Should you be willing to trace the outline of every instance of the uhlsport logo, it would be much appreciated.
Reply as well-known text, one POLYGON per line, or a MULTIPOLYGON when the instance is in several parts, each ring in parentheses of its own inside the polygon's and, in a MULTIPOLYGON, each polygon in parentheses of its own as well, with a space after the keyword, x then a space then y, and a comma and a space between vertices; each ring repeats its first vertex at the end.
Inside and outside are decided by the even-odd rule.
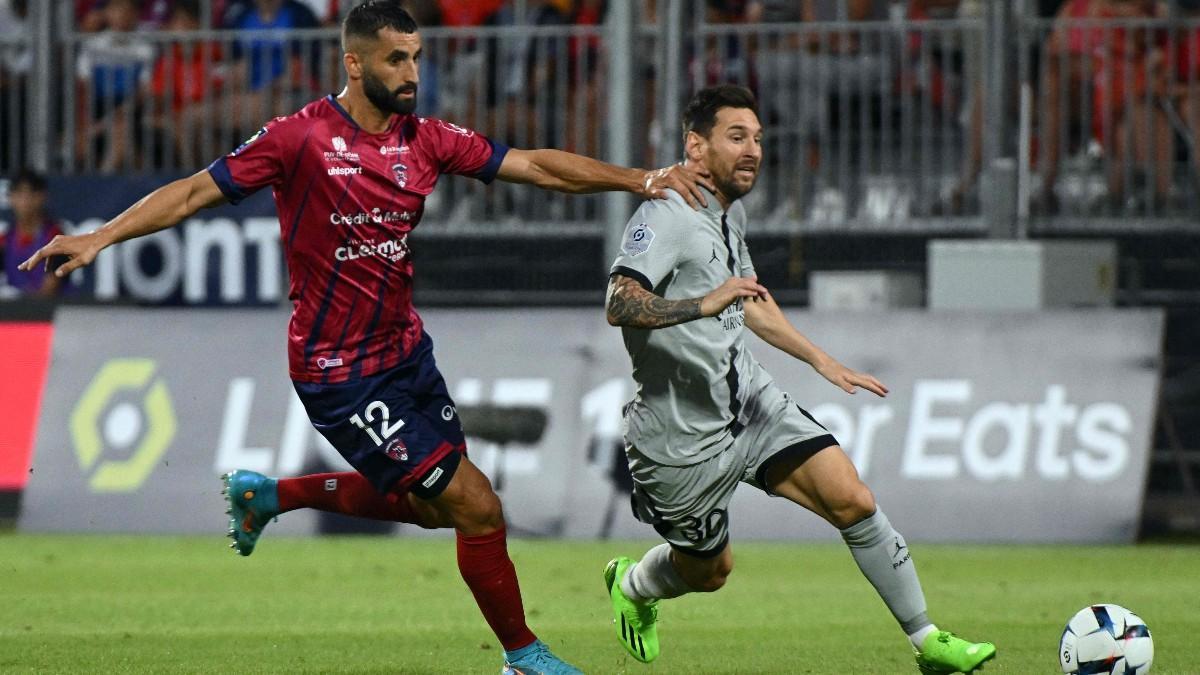
POLYGON ((117 358, 109 361, 99 370, 73 410, 70 421, 70 430, 74 448, 81 470, 90 476, 88 481, 92 492, 131 492, 141 487, 173 440, 177 427, 171 399, 164 380, 155 376, 156 365, 153 360, 142 358, 117 358))

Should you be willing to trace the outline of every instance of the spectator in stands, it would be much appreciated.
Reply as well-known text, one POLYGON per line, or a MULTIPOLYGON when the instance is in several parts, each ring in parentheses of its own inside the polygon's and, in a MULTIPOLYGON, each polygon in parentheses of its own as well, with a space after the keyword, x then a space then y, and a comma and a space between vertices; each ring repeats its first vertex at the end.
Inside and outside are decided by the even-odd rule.
MULTIPOLYGON (((210 154, 219 115, 217 101, 222 89, 224 77, 222 66, 223 50, 218 42, 192 41, 185 37, 167 46, 156 61, 146 90, 154 125, 164 142, 172 145, 181 166, 195 167, 199 157, 210 154)), ((186 33, 201 29, 201 9, 199 0, 176 0, 165 28, 171 32, 186 33)))
MULTIPOLYGON (((564 149, 589 156, 599 155, 600 120, 596 112, 602 104, 599 94, 600 81, 597 75, 602 53, 599 36, 594 35, 586 37, 572 37, 569 42, 568 76, 570 80, 565 124, 567 129, 564 149)), ((569 21, 576 26, 602 26, 607 9, 607 0, 577 0, 569 21)), ((653 96, 645 97, 652 100, 653 96)))
POLYGON ((89 157, 98 150, 101 156, 96 169, 108 174, 132 164, 131 138, 133 109, 140 82, 154 59, 155 52, 153 44, 138 38, 137 32, 142 3, 138 0, 108 0, 103 9, 103 29, 83 40, 77 62, 77 78, 85 107, 80 116, 82 120, 78 127, 77 150, 80 156, 89 157))
MULTIPOLYGON (((967 210, 967 203, 976 192, 976 185, 982 166, 983 116, 983 41, 969 36, 963 40, 962 88, 965 93, 960 115, 966 143, 966 155, 959 180, 945 199, 936 203, 932 210, 933 215, 963 215, 967 210)), ((917 8, 909 15, 938 16, 938 12, 953 11, 957 19, 982 21, 984 14, 984 0, 915 0, 911 5, 917 8)))
MULTIPOLYGON (((16 43, 0 47, 0 138, 5 139, 4 149, 0 155, 0 166, 14 168, 23 164, 26 159, 26 137, 27 121, 25 117, 29 91, 29 77, 33 63, 32 45, 16 43)), ((7 4, 0 3, 0 40, 15 40, 30 35, 27 0, 12 0, 7 4)))
MULTIPOLYGON (((1176 79, 1170 86, 1171 98, 1167 103, 1178 107, 1180 131, 1193 167, 1191 171, 1192 198, 1191 202, 1194 208, 1200 198, 1200 133, 1200 24, 1193 23, 1176 38, 1174 55, 1176 79)), ((1179 5, 1184 17, 1192 21, 1200 20, 1200 0, 1179 0, 1179 5)))
POLYGON ((28 271, 20 271, 17 266, 61 232, 58 224, 47 215, 47 185, 44 177, 29 169, 23 169, 11 180, 9 188, 9 201, 14 219, 3 240, 5 284, 23 294, 50 297, 57 295, 60 289, 61 280, 44 271, 44 266, 38 266, 28 271))
MULTIPOLYGON (((1069 151, 1093 139, 1111 154, 1109 165, 1109 195, 1112 200, 1122 200, 1123 163, 1131 155, 1148 157, 1149 149, 1145 144, 1133 146, 1124 138, 1118 143, 1116 132, 1124 126, 1129 96, 1145 96, 1150 62, 1163 57, 1144 29, 1128 31, 1119 20, 1160 16, 1163 8, 1153 0, 1067 0, 1059 10, 1054 28, 1043 47, 1043 100, 1038 147, 1043 187, 1033 206, 1041 213, 1053 214, 1059 211, 1059 201, 1055 191, 1063 146, 1069 151), (1079 22, 1097 19, 1115 19, 1118 23, 1106 26, 1079 22), (1084 128, 1085 108, 1091 119, 1091 129, 1084 128), (1126 80, 1133 82, 1132 91, 1126 91, 1126 80)), ((1144 108, 1130 123, 1135 124, 1149 119, 1144 108)))
MULTIPOLYGON (((7 3, 0 4, 0 39, 14 39, 24 35, 29 35, 31 31, 28 15, 29 0, 11 0, 7 3)), ((28 74, 32 67, 33 57, 31 46, 27 45, 6 45, 0 49, 0 75, 15 76, 28 74)))
MULTIPOLYGON (((706 87, 729 82, 742 82, 752 89, 758 88, 750 67, 749 54, 751 46, 749 36, 727 35, 722 37, 710 37, 706 42, 698 62, 693 63, 693 67, 702 69, 702 80, 706 87)), ((751 0, 705 0, 705 22, 715 24, 730 24, 745 23, 749 19, 752 6, 751 0)))
MULTIPOLYGON (((816 185, 806 186, 804 192, 815 193, 814 206, 833 221, 845 217, 847 205, 855 202, 844 193, 857 191, 856 175, 838 176, 835 190, 832 169, 824 168, 823 147, 849 153, 850 148, 835 148, 833 126, 847 121, 851 103, 878 107, 895 88, 896 75, 884 34, 839 29, 806 33, 804 48, 810 56, 802 62, 799 77, 801 92, 801 128, 807 142, 807 162, 816 185)), ((802 0, 802 17, 805 22, 877 22, 890 20, 889 0, 802 0)))
MULTIPOLYGON (((96 32, 104 29, 108 24, 108 20, 105 10, 108 0, 76 0, 74 5, 76 24, 76 30, 80 32, 96 32)), ((138 22, 141 29, 153 29, 163 26, 168 21, 172 6, 172 0, 144 0, 140 5, 138 22)))
POLYGON ((253 3, 241 2, 233 5, 227 13, 226 27, 245 31, 244 37, 234 44, 234 57, 240 62, 235 78, 243 92, 237 105, 242 126, 247 129, 294 108, 292 94, 308 98, 313 87, 311 75, 320 58, 320 44, 316 42, 285 38, 276 31, 291 29, 306 29, 318 27, 318 22, 311 9, 297 0, 253 0, 253 3))

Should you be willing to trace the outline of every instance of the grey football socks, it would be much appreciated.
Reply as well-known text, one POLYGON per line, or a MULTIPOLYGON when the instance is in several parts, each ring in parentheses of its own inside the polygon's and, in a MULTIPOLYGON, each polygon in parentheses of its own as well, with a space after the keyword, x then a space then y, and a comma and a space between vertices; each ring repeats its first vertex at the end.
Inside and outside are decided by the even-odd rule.
POLYGON ((629 567, 621 582, 621 588, 626 597, 636 602, 644 602, 650 600, 673 598, 693 591, 678 573, 670 559, 671 549, 669 544, 663 543, 649 550, 640 560, 629 567))
POLYGON ((903 537, 893 529, 885 514, 878 508, 871 516, 842 530, 841 533, 861 571, 875 588, 906 634, 924 636, 931 624, 927 616, 925 598, 914 565, 903 537))

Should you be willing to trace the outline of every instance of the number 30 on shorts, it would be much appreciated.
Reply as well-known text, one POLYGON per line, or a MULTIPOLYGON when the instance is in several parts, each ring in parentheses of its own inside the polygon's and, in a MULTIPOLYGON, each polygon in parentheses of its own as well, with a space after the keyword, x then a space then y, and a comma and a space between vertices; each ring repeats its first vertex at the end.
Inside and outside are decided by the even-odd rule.
POLYGON ((349 421, 356 426, 364 430, 377 446, 382 446, 385 440, 389 439, 405 425, 404 420, 398 420, 394 423, 390 422, 390 412, 386 404, 381 401, 377 400, 367 405, 362 416, 358 414, 353 415, 349 421), (377 421, 378 415, 379 428, 378 432, 371 425, 377 421))
POLYGON ((727 519, 726 511, 722 509, 714 509, 703 517, 687 516, 672 523, 686 539, 694 543, 703 541, 717 534, 725 524, 727 519))

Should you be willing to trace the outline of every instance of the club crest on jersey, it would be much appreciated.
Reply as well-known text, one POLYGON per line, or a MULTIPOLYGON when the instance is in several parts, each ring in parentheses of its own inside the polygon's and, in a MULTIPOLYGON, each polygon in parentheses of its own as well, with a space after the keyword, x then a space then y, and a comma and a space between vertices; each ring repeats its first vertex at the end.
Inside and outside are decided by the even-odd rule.
POLYGON ((631 256, 636 256, 646 251, 651 245, 655 235, 652 229, 645 223, 641 223, 629 230, 622 248, 623 252, 631 256))
POLYGON ((401 439, 397 438, 389 442, 385 449, 385 454, 393 460, 398 462, 407 461, 408 457, 406 446, 401 439))
POLYGON ((394 177, 399 187, 403 188, 406 187, 408 180, 408 176, 407 171, 408 167, 404 164, 399 162, 392 165, 392 169, 394 177))
POLYGON ((237 156, 247 147, 268 133, 268 129, 264 126, 244 141, 235 149, 230 154, 230 156, 237 156))

